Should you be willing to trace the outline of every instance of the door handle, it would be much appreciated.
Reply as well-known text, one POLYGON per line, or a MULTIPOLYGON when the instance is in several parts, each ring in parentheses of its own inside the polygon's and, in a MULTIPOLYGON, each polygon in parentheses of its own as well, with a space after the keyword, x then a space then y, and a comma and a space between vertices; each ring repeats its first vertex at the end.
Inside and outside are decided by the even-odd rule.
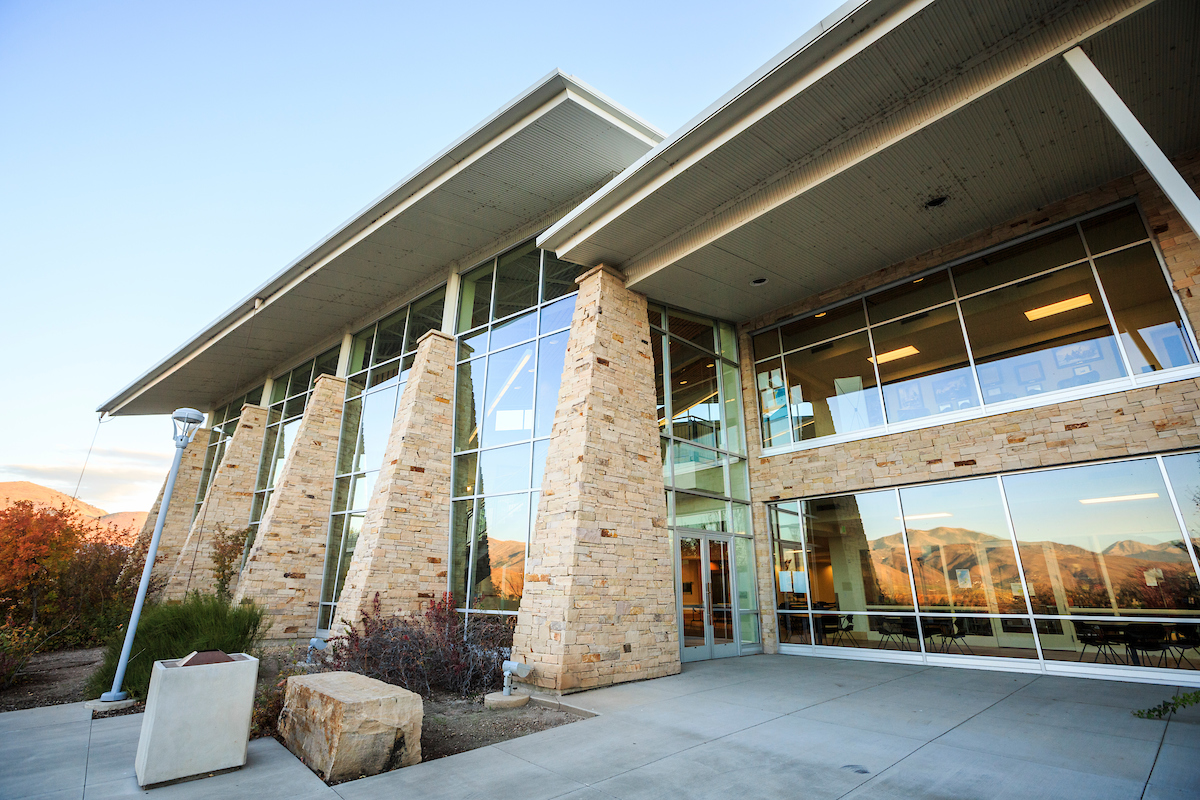
POLYGON ((711 593, 711 582, 705 582, 705 607, 707 622, 709 626, 713 626, 713 617, 711 593))

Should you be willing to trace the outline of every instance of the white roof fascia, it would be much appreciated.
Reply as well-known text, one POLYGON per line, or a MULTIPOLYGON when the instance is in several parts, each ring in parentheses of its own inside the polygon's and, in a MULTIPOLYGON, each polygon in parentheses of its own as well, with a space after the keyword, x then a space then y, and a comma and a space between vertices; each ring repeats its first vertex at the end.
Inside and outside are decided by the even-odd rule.
POLYGON ((555 69, 430 159, 273 276, 190 339, 98 407, 96 411, 112 414, 206 350, 209 346, 245 324, 260 310, 279 298, 374 231, 558 105, 571 99, 652 146, 663 138, 659 130, 585 84, 555 69), (546 100, 540 97, 554 91, 546 100))

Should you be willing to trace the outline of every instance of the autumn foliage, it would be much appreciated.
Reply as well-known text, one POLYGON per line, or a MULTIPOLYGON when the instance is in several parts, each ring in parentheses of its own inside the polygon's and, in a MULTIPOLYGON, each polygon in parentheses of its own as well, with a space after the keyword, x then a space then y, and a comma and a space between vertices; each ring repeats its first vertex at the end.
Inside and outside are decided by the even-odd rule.
POLYGON ((141 568, 124 570, 131 551, 128 532, 94 522, 65 507, 53 508, 38 507, 27 501, 20 501, 0 510, 0 601, 0 616, 8 625, 43 633, 40 639, 54 635, 50 647, 93 646, 102 643, 127 619, 140 578, 141 568))

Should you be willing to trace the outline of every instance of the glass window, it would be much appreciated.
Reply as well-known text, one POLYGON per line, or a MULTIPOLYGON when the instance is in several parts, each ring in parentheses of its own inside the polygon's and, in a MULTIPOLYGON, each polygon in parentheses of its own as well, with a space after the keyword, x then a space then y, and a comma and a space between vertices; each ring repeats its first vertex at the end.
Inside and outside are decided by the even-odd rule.
POLYGON ((1152 246, 1148 243, 1095 259, 1095 263, 1132 368, 1135 373, 1144 373, 1195 363, 1196 359, 1180 319, 1173 295, 1162 275, 1160 264, 1152 246))
POLYGON ((361 422, 358 435, 358 451, 353 471, 376 470, 380 468, 394 419, 397 393, 396 389, 392 388, 366 394, 362 399, 361 422))
POLYGON ((511 492, 530 488, 530 444, 526 443, 496 449, 486 450, 479 453, 480 469, 479 484, 476 494, 490 494, 511 492))
POLYGON ((900 495, 918 601, 923 611, 955 611, 1014 614, 1028 614, 1021 592, 1013 593, 1011 587, 1021 582, 1014 549, 1005 516, 998 485, 993 478, 901 488, 900 495))
POLYGON ((758 360, 781 354, 780 335, 778 329, 774 329, 758 334, 752 337, 752 343, 755 359, 758 360))
POLYGON ((336 470, 336 474, 340 475, 355 471, 353 462, 359 438, 359 428, 362 418, 362 401, 359 397, 345 402, 343 406, 343 416, 336 470))
POLYGON ((477 503, 481 522, 477 525, 472 557, 473 577, 472 608, 487 610, 518 610, 523 590, 524 565, 529 519, 529 495, 524 493, 509 496, 481 498, 477 503))
POLYGON ((533 311, 494 326, 491 333, 490 349, 500 349, 534 338, 537 334, 537 311, 533 311))
POLYGON ((470 579, 468 566, 475 526, 475 500, 452 501, 451 560, 449 574, 451 591, 457 608, 462 608, 466 606, 468 582, 470 579))
POLYGON ((1146 231, 1136 207, 1127 206, 1081 223, 1084 236, 1092 255, 1095 256, 1118 247, 1147 239, 1146 231))
POLYGON ((536 368, 534 360, 534 347, 532 343, 492 354, 489 358, 487 386, 482 433, 480 439, 480 446, 491 446, 530 438, 533 430, 533 409, 536 368))
POLYGON ((770 506, 770 520, 774 535, 774 563, 776 579, 776 605, 782 611, 806 611, 808 607, 809 576, 802 535, 802 524, 798 502, 793 501, 770 506))
POLYGON ((956 288, 960 297, 1036 274, 1043 271, 1084 259, 1086 255, 1081 239, 1074 227, 1067 227, 1023 243, 1009 247, 956 266, 952 270, 956 288))
POLYGON ((799 441, 824 436, 849 433, 883 424, 883 409, 872 362, 868 336, 865 331, 787 354, 784 358, 788 385, 789 409, 795 441, 799 441))
POLYGON ((573 295, 543 307, 541 311, 540 332, 546 333, 570 327, 574 310, 576 297, 573 295))
POLYGON ((476 396, 483 389, 486 366, 486 359, 479 358, 459 364, 455 400, 455 451, 475 449, 480 446, 479 425, 482 418, 476 396))
POLYGON ((367 367, 371 353, 375 330, 375 325, 355 335, 352 342, 348 367, 348 373, 353 374, 359 372, 367 367))
POLYGON ((721 411, 718 390, 715 357, 692 346, 676 340, 673 335, 669 340, 671 369, 672 423, 673 437, 685 439, 712 447, 718 447, 721 422, 721 411))
POLYGON ((306 364, 293 370, 290 375, 290 379, 288 385, 288 398, 307 393, 311 387, 314 363, 310 361, 306 364))
MULTIPOLYGON (((743 436, 742 413, 741 375, 736 362, 720 361, 723 398, 723 445, 727 450, 735 452, 745 452, 745 441, 743 436)), ((659 379, 656 373, 656 384, 659 379)))
POLYGON ((675 442, 673 455, 674 483, 675 488, 700 491, 725 496, 724 458, 717 452, 682 442, 675 442))
POLYGON ((1156 460, 1144 459, 1004 476, 1003 481, 1034 613, 1061 615, 1171 615, 1196 612, 1198 600, 1194 572, 1156 460))
POLYGON ((379 323, 372 360, 372 364, 378 364, 389 360, 400 355, 403 351, 405 330, 407 322, 408 307, 390 316, 379 323))
POLYGON ((962 311, 972 346, 985 402, 997 402, 1046 391, 1069 388, 1121 377, 1126 375, 1091 268, 1085 264, 1064 269, 962 301, 962 311))
POLYGON ((673 337, 677 337, 692 343, 706 350, 715 351, 714 324, 713 320, 693 315, 674 309, 668 309, 668 329, 673 337))
POLYGON ((866 324, 861 301, 854 301, 845 305, 793 321, 780 328, 784 352, 814 344, 865 328, 866 324))
POLYGON ((952 305, 904 318, 873 329, 875 360, 884 389, 883 394, 888 421, 899 422, 979 406, 956 308, 952 305))
MULTIPOLYGON (((584 267, 557 259, 552 252, 544 251, 544 277, 543 302, 549 302, 563 296, 574 293, 578 288, 575 279, 589 268, 584 267)), ((543 330, 551 329, 543 326, 543 330)))
POLYGON ((410 313, 406 341, 404 348, 406 352, 415 351, 419 339, 431 330, 441 330, 446 291, 444 287, 413 303, 410 313))
POLYGON ((493 319, 500 319, 523 310, 537 305, 540 273, 540 253, 533 242, 530 242, 500 257, 496 271, 495 308, 493 319))
POLYGON ((567 330, 541 339, 538 343, 537 393, 536 404, 536 415, 534 435, 539 437, 551 435, 556 410, 569 335, 567 330))
POLYGON ((899 509, 894 491, 883 491, 839 496, 801 503, 801 515, 808 547, 808 570, 811 577, 810 596, 814 610, 871 611, 914 610, 899 509))
POLYGON ((725 531, 729 529, 727 505, 726 501, 676 491, 672 493, 675 505, 675 526, 720 531, 725 531))
POLYGON ((943 271, 911 280, 890 289, 873 294, 864 299, 871 322, 876 324, 953 300, 953 293, 949 280, 948 272, 943 271))
POLYGON ((460 297, 458 331, 463 332, 487 323, 489 319, 493 273, 493 265, 489 263, 463 276, 460 282, 460 297))
POLYGON ((787 389, 784 379, 781 359, 775 358, 756 365, 756 385, 762 422, 763 447, 770 447, 790 443, 792 430, 787 399, 787 389))

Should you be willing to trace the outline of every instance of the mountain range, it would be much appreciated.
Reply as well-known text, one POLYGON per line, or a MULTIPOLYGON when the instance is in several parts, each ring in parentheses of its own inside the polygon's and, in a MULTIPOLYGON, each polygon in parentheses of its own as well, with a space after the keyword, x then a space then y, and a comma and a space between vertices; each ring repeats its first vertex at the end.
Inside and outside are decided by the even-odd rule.
POLYGON ((64 506, 75 511, 88 520, 93 520, 103 525, 111 525, 123 531, 127 530, 131 531, 131 540, 140 532, 148 515, 147 511, 128 511, 110 512, 69 496, 62 492, 27 481, 16 481, 12 482, 0 482, 0 508, 5 508, 20 501, 31 501, 36 508, 58 508, 64 506))

